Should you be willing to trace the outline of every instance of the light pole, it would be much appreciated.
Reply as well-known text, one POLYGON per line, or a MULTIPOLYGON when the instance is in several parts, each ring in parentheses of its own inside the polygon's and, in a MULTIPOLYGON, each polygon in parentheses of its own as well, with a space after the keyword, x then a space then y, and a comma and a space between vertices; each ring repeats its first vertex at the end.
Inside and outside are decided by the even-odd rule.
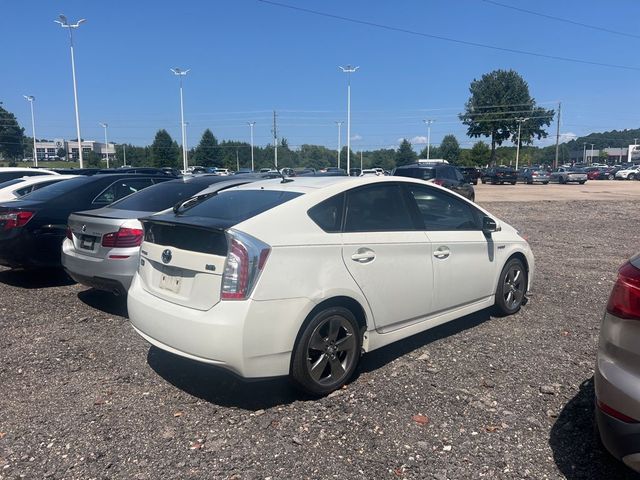
POLYGON ((347 73, 348 80, 347 103, 347 170, 347 175, 350 175, 350 158, 351 120, 351 89, 350 82, 351 74, 355 72, 359 69, 359 66, 354 66, 348 65, 345 67, 339 66, 343 73, 347 73))
POLYGON ((583 154, 582 163, 585 164, 586 164, 586 142, 583 142, 583 154))
POLYGON ((23 95, 26 100, 30 103, 31 113, 32 124, 33 146, 33 152, 34 166, 36 167, 38 166, 36 144, 35 124, 34 115, 34 107, 33 102, 35 101, 35 97, 31 95, 23 95))
POLYGON ((530 119, 527 117, 520 117, 515 119, 518 124, 518 136, 517 143, 516 162, 515 169, 518 170, 519 162, 520 141, 521 135, 521 127, 522 123, 530 119))
POLYGON ((593 159, 594 147, 595 144, 590 144, 591 146, 591 152, 588 164, 590 164, 589 165, 593 163, 593 159))
POLYGON ((183 169, 186 174, 188 166, 187 159, 185 126, 184 119, 183 96, 183 77, 186 76, 190 69, 184 70, 177 68, 171 68, 170 70, 177 76, 179 77, 180 104, 181 118, 182 147, 183 151, 183 169))
POLYGON ((341 121, 337 121, 335 122, 338 127, 338 143, 337 164, 337 168, 340 168, 340 164, 341 146, 341 127, 343 122, 341 121))
POLYGON ((423 120, 423 121, 427 126, 427 130, 428 134, 427 139, 427 160, 431 159, 430 158, 430 134, 431 124, 435 121, 431 119, 427 119, 429 120, 423 120))
POLYGON ((186 154, 186 162, 188 168, 188 142, 187 127, 189 126, 189 122, 184 122, 183 126, 184 130, 184 147, 186 154))
POLYGON ((126 145, 124 144, 122 144, 123 154, 123 166, 126 166, 126 145))
POLYGON ((109 160, 108 141, 108 134, 107 132, 108 128, 108 124, 106 123, 102 123, 102 121, 99 125, 104 128, 105 140, 106 163, 107 170, 108 168, 109 170, 109 160))
POLYGON ((251 170, 253 173, 254 169, 254 127, 256 122, 255 121, 251 122, 247 122, 250 127, 250 132, 251 152, 251 170))
POLYGON ((83 169, 83 153, 82 149, 80 128, 79 113, 77 90, 74 53, 73 37, 72 33, 74 29, 78 28, 87 19, 80 19, 74 24, 70 24, 67 20, 66 16, 62 14, 59 15, 60 20, 53 21, 57 23, 63 28, 67 28, 69 32, 71 57, 72 73, 74 95, 76 124, 79 159, 79 167, 83 169))

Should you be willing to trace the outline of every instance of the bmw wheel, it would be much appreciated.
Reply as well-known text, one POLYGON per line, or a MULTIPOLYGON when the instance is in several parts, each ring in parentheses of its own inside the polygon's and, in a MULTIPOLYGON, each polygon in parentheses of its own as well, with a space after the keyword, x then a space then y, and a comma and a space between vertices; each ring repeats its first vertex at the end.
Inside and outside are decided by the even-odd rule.
POLYGON ((301 332, 294 348, 290 373, 290 377, 297 386, 309 394, 316 396, 325 395, 343 386, 353 374, 360 358, 362 339, 357 321, 351 311, 342 307, 331 307, 318 313, 303 325, 301 332))
POLYGON ((517 258, 511 258, 504 267, 499 277, 496 295, 495 308, 499 315, 510 315, 516 313, 526 301, 525 297, 528 282, 526 269, 522 261, 517 258))

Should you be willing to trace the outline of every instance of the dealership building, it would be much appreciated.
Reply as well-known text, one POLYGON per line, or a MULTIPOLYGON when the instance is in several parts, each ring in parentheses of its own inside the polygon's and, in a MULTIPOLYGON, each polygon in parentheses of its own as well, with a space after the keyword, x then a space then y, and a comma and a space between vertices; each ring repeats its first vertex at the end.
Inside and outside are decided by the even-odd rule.
MULTIPOLYGON (((62 139, 55 139, 51 141, 36 141, 36 153, 38 161, 54 160, 59 158, 58 153, 61 148, 66 152, 66 160, 74 160, 78 158, 78 141, 69 141, 62 139)), ((82 141, 82 146, 83 154, 88 153, 92 151, 98 154, 103 158, 106 158, 107 154, 111 157, 115 156, 115 144, 111 143, 106 144, 94 141, 82 141)))

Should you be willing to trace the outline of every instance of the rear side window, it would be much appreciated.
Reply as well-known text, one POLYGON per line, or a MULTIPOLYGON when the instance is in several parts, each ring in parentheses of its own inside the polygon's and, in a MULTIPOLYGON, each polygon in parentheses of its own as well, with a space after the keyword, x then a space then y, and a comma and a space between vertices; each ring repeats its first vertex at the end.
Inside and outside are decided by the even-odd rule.
POLYGON ((115 204, 111 205, 112 208, 117 208, 122 210, 139 211, 158 212, 171 207, 180 201, 185 200, 208 187, 200 183, 168 182, 152 186, 127 197, 119 201, 115 204))
POLYGON ((321 228, 326 232, 331 233, 340 232, 342 223, 344 200, 344 194, 340 194, 328 199, 313 207, 308 212, 309 217, 321 228))
POLYGON ((234 190, 218 193, 183 211, 180 216, 184 217, 193 216, 220 219, 228 222, 239 223, 295 198, 303 194, 297 192, 270 190, 234 190))
POLYGON ((417 206, 424 223, 425 230, 436 231, 475 230, 480 230, 478 219, 471 205, 453 196, 434 188, 430 188, 412 184, 407 186, 417 206))
POLYGON ((416 230, 415 225, 405 201, 403 191, 400 185, 394 184, 380 184, 357 189, 347 192, 347 202, 345 228, 345 232, 401 231, 416 230))

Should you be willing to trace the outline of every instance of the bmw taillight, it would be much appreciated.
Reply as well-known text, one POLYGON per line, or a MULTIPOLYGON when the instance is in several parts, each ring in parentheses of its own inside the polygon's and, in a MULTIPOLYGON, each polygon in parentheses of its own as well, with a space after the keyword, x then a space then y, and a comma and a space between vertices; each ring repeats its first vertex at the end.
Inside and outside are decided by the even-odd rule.
POLYGON ((246 234, 231 230, 227 232, 228 252, 222 277, 221 292, 221 300, 244 300, 249 297, 265 265, 271 249, 268 245, 246 234))
POLYGON ((444 185, 444 180, 442 179, 435 179, 434 178, 433 183, 437 185, 442 186, 444 185))
POLYGON ((640 269, 634 266, 631 262, 627 262, 618 270, 618 277, 610 295, 606 309, 608 313, 623 319, 629 319, 640 320, 640 269))
POLYGON ((34 215, 35 212, 29 211, 24 211, 14 210, 16 211, 11 211, 0 213, 0 225, 2 226, 2 230, 6 231, 26 225, 31 219, 34 215))
POLYGON ((73 234, 71 229, 68 225, 66 231, 66 238, 70 240, 74 239, 73 238, 73 234))
POLYGON ((122 227, 116 232, 108 233, 102 236, 102 247, 119 248, 136 247, 141 245, 144 231, 142 229, 132 228, 126 228, 122 227))

